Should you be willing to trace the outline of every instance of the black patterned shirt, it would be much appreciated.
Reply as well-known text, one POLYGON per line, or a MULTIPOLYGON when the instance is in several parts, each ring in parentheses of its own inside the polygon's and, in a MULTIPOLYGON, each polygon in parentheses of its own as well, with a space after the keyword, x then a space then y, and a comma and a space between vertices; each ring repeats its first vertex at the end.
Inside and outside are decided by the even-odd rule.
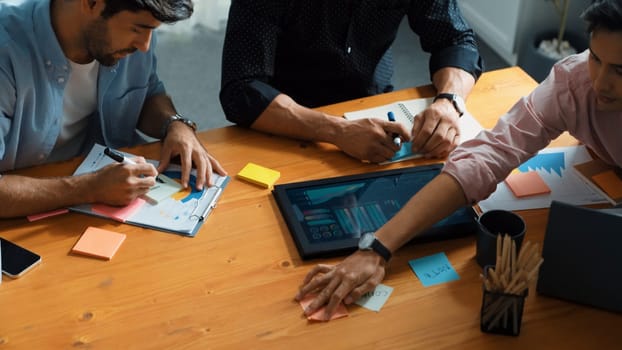
POLYGON ((422 49, 431 54, 429 64, 430 76, 442 67, 458 67, 478 78, 483 68, 473 32, 461 16, 456 0, 232 0, 223 50, 220 100, 227 119, 242 126, 250 126, 279 93, 287 94, 300 104, 310 108, 385 92, 392 91, 391 78, 394 72, 390 48, 396 37, 401 20, 407 15, 411 29, 419 36, 422 49))

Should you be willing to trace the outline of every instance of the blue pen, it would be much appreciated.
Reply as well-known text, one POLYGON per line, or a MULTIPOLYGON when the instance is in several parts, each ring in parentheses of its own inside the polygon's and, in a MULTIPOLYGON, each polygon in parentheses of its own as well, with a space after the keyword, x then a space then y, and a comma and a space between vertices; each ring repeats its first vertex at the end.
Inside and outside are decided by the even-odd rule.
MULTIPOLYGON (((401 143, 402 141, 398 134, 397 133, 393 133, 393 140, 394 144, 398 147, 401 147, 401 143)), ((391 111, 390 110, 387 114, 388 120, 392 122, 396 122, 395 121, 394 113, 391 111)))

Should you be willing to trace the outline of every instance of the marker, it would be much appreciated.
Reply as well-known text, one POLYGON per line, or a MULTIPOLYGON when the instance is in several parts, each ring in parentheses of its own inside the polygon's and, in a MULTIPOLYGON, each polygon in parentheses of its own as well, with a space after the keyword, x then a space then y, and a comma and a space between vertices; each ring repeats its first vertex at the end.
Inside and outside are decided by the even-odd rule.
MULTIPOLYGON (((112 149, 108 147, 106 147, 103 153, 112 159, 120 163, 132 165, 136 165, 137 163, 132 160, 131 159, 126 157, 120 152, 112 149)), ((163 183, 164 181, 159 178, 160 174, 155 177, 156 182, 163 183)), ((139 176, 143 178, 143 175, 139 176)))
MULTIPOLYGON (((401 139, 397 133, 393 133, 392 138, 393 136, 393 142, 397 147, 401 147, 401 139)), ((388 120, 392 122, 396 122, 395 121, 394 113, 391 111, 390 110, 387 114, 388 120)))
POLYGON ((120 163, 135 165, 136 163, 130 159, 125 157, 123 154, 108 147, 106 147, 104 151, 104 154, 116 161, 120 163))

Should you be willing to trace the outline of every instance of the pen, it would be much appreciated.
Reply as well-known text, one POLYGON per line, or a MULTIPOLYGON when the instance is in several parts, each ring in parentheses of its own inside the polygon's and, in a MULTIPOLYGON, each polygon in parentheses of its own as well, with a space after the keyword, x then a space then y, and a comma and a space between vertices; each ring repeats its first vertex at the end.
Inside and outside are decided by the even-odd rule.
MULTIPOLYGON (((401 139, 397 133, 393 133, 393 136, 392 134, 394 144, 398 147, 401 147, 401 139)), ((387 114, 388 120, 392 122, 396 122, 395 121, 394 113, 391 111, 390 110, 387 114)))
POLYGON ((108 147, 106 147, 104 151, 104 154, 116 161, 121 163, 135 165, 136 163, 130 159, 125 157, 123 154, 108 147))

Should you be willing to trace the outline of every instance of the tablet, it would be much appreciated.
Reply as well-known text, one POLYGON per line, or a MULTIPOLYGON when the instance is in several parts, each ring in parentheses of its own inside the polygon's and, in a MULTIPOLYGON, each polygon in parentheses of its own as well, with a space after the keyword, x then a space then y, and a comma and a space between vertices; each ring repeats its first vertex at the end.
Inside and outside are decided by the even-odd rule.
MULTIPOLYGON (((359 237, 365 233, 375 231, 396 214, 411 197, 440 172, 442 164, 413 167, 293 183, 275 185, 273 193, 281 213, 288 227, 302 259, 306 259, 349 254, 357 249, 359 237)), ((475 213, 472 208, 466 207, 458 210, 418 236, 414 241, 420 242, 461 237, 474 233, 476 226, 475 213)))

